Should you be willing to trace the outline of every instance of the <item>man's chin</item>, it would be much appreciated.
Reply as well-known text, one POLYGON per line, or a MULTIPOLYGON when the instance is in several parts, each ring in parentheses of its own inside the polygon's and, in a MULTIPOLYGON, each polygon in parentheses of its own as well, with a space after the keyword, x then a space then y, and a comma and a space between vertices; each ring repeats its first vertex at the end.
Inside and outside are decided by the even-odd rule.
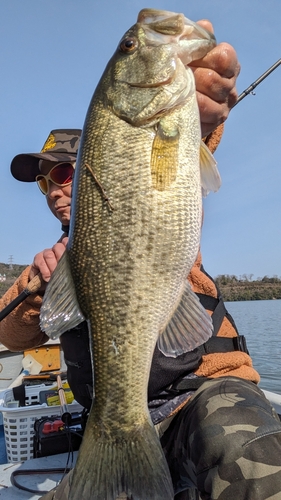
POLYGON ((60 221, 63 225, 69 225, 70 219, 70 211, 56 211, 55 215, 60 221))
POLYGON ((70 218, 68 217, 58 217, 62 225, 67 226, 69 226, 70 220, 70 218))

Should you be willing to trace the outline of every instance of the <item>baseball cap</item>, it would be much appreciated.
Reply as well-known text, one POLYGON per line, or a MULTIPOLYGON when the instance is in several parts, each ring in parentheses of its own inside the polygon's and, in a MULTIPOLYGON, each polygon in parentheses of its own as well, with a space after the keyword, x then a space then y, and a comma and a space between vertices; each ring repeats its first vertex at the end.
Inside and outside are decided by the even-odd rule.
POLYGON ((15 179, 26 182, 31 182, 35 181, 37 175, 40 174, 39 165, 39 160, 43 159, 56 162, 72 162, 77 160, 77 153, 80 141, 82 130, 80 129, 57 129, 51 131, 46 140, 43 147, 39 153, 28 153, 20 154, 14 157, 11 163, 11 172, 15 179))

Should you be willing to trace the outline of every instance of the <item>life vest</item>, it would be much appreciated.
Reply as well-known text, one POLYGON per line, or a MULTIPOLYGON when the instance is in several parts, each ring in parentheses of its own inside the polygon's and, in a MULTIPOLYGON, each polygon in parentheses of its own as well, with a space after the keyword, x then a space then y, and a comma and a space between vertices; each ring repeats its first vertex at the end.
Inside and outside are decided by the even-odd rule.
MULTIPOLYGON (((212 318, 214 327, 213 336, 204 344, 192 351, 183 354, 175 358, 165 357, 156 345, 153 357, 148 388, 148 401, 155 400, 167 387, 171 391, 192 390, 197 389, 205 379, 204 377, 194 378, 184 378, 195 372, 200 365, 203 355, 213 353, 221 352, 242 351, 248 354, 245 338, 239 335, 233 319, 226 309, 221 295, 217 287, 217 297, 197 293, 199 300, 206 309, 212 312, 212 318), (222 322, 225 317, 227 318, 235 330, 237 336, 231 338, 217 337, 222 322)), ((63 334, 60 339, 67 367, 67 375, 69 384, 77 401, 86 408, 90 408, 92 400, 93 389, 92 384, 92 368, 87 323, 83 322, 77 327, 63 334)), ((200 270, 214 283, 212 279, 201 266, 200 270)))

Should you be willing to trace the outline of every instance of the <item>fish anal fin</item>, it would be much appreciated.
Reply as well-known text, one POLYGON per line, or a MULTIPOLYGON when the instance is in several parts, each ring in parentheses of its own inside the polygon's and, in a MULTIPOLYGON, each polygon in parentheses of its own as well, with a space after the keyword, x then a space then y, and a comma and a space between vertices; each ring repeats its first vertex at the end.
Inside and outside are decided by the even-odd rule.
POLYGON ((213 324, 210 316, 200 302, 198 298, 187 281, 179 304, 173 316, 163 332, 159 336, 157 343, 158 347, 163 354, 168 357, 176 357, 182 354, 193 350, 207 341, 212 336, 213 330, 213 324))
POLYGON ((153 143, 151 155, 151 167, 152 185, 157 190, 162 191, 169 187, 176 179, 178 162, 179 134, 178 130, 174 128, 168 129, 164 129, 160 121, 153 143))

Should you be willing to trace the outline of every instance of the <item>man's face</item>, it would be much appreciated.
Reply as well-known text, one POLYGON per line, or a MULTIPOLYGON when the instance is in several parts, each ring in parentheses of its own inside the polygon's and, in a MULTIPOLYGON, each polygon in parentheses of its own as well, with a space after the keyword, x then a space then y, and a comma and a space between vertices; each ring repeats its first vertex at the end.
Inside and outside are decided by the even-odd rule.
MULTIPOLYGON (((46 195, 47 203, 51 211, 60 221, 64 225, 69 225, 70 219, 70 213, 71 195, 72 185, 73 184, 69 183, 65 185, 59 186, 55 183, 49 178, 46 181, 48 185, 48 191, 46 195)), ((60 162, 53 162, 45 160, 40 160, 39 164, 39 168, 42 174, 47 176, 48 173, 60 162)))

